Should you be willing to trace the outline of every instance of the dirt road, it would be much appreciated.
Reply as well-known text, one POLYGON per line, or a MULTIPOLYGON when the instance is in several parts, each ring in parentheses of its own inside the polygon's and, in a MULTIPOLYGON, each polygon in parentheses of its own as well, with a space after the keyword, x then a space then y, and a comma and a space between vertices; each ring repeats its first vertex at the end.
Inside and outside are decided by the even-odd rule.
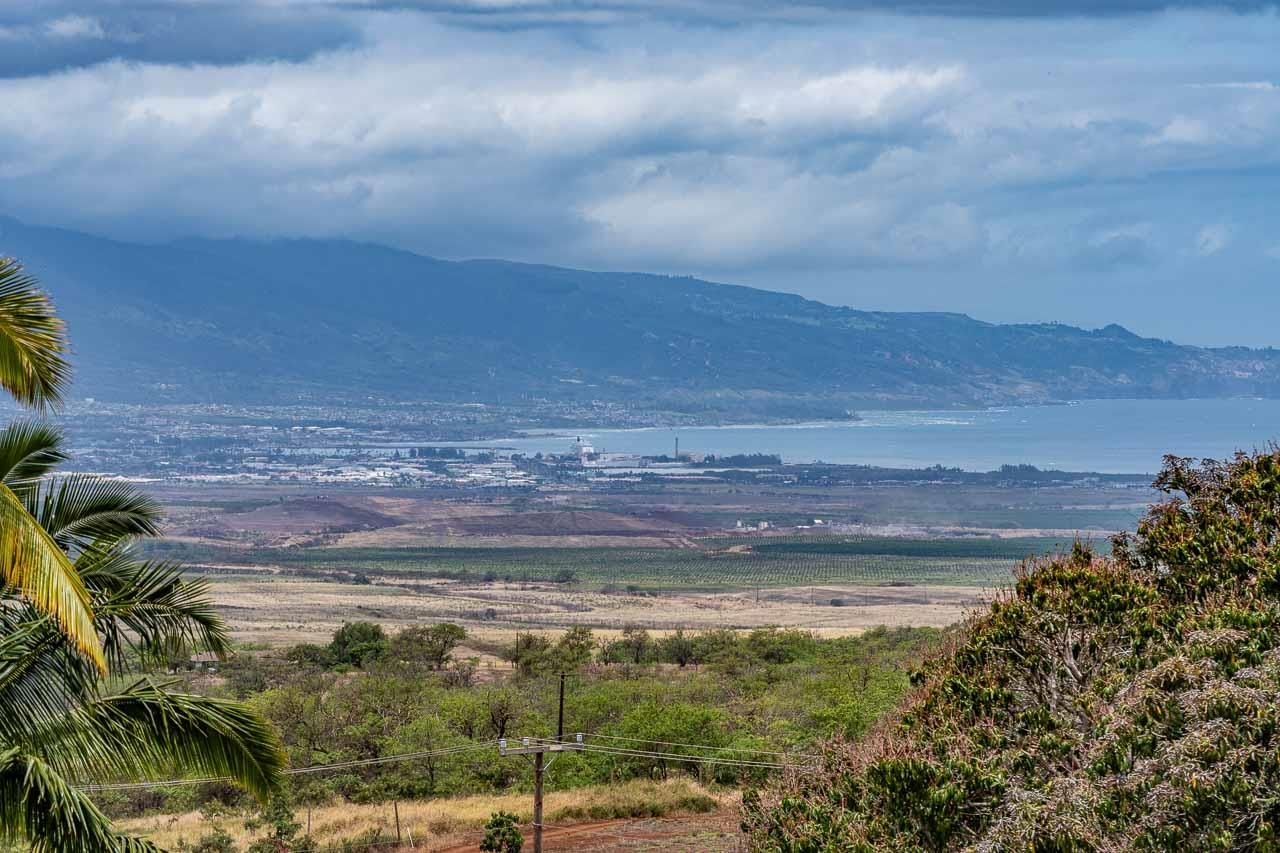
MULTIPOLYGON (((660 818, 596 821, 547 828, 543 835, 545 853, 633 853, 637 851, 688 851, 692 853, 735 853, 746 850, 737 827, 737 812, 728 811, 717 814, 660 818)), ((479 840, 478 834, 470 843, 448 847, 434 853, 477 853, 479 840)), ((532 833, 530 827, 523 827, 526 849, 531 849, 532 833)))

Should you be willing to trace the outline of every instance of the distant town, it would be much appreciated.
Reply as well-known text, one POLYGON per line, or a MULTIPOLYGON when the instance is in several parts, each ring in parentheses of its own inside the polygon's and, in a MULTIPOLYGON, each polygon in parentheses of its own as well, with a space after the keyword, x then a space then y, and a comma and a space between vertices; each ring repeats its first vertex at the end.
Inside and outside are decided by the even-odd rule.
POLYGON ((548 452, 529 453, 513 447, 510 441, 524 430, 577 418, 603 426, 640 426, 634 413, 601 402, 539 415, 547 420, 532 422, 528 410, 476 404, 433 404, 426 406, 323 407, 314 405, 270 407, 221 405, 137 406, 86 400, 71 404, 60 418, 74 449, 77 469, 140 480, 196 484, 265 484, 461 490, 624 490, 637 484, 755 483, 776 486, 830 486, 891 481, 1017 482, 1022 484, 1077 483, 1147 487, 1149 477, 1043 471, 1026 465, 1008 465, 995 472, 968 472, 953 468, 886 469, 855 465, 792 464, 772 453, 720 454, 711 449, 682 450, 677 432, 669 453, 650 455, 613 452, 566 427, 547 439, 548 452))

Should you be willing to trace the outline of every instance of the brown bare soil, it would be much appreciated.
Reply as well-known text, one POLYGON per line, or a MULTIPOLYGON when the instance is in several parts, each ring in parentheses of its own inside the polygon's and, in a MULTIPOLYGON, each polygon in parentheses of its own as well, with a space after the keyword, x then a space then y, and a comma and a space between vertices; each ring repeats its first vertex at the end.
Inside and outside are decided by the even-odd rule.
POLYGON ((366 506, 320 496, 284 500, 275 504, 234 515, 237 529, 274 534, 285 534, 293 532, 343 532, 381 528, 395 525, 398 519, 375 511, 366 506))
POLYGON ((154 489, 168 507, 168 535, 187 541, 250 546, 423 547, 485 546, 490 547, 690 547, 693 536, 732 531, 736 520, 789 519, 792 524, 812 518, 852 522, 849 532, 875 536, 993 535, 997 536, 1082 535, 1101 540, 1113 531, 1056 523, 1059 513, 1075 509, 1113 510, 1146 505, 1147 493, 1119 494, 1105 488, 1043 489, 958 488, 923 485, 836 486, 832 487, 679 483, 617 492, 562 491, 516 496, 454 490, 335 487, 324 490, 293 485, 165 484, 154 489), (1042 510, 1045 527, 986 526, 977 520, 1016 506, 1042 510))
MULTIPOLYGON (((735 853, 746 849, 738 827, 736 813, 726 811, 708 815, 598 821, 545 829, 543 837, 546 853, 569 853, 573 851, 594 851, 598 853, 622 853, 626 851, 704 851, 708 853, 735 853)), ((479 849, 479 833, 475 839, 443 849, 437 853, 476 853, 479 849)), ((528 844, 533 831, 526 826, 524 831, 528 844)))
POLYGON ((167 535, 178 540, 226 545, 279 546, 293 544, 363 547, 556 546, 688 547, 687 534, 695 529, 691 518, 675 512, 647 512, 640 514, 594 509, 562 509, 543 504, 527 508, 524 504, 426 496, 405 497, 337 491, 323 494, 306 494, 283 490, 265 492, 266 505, 244 508, 231 501, 225 508, 214 505, 192 505, 175 499, 168 509, 167 535))

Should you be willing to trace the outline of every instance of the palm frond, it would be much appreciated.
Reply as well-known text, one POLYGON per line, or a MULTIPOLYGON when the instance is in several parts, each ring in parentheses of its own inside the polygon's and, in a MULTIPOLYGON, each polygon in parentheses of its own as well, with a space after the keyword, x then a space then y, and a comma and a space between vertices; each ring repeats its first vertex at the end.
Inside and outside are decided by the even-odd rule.
POLYGON ((32 606, 56 620, 70 642, 101 669, 105 670, 105 658, 94 624, 88 593, 67 555, 27 510, 19 496, 6 485, 0 484, 0 582, 21 594, 32 606))
POLYGON ((90 475, 73 475, 46 482, 27 497, 27 506, 43 527, 64 550, 81 550, 100 540, 114 541, 135 537, 159 535, 162 511, 158 503, 128 482, 90 475))
POLYGON ((206 650, 222 656, 230 651, 230 642, 225 625, 209 598, 207 585, 201 580, 184 580, 180 564, 138 560, 130 548, 93 546, 77 560, 76 566, 92 597, 96 625, 112 668, 121 669, 125 664, 130 649, 146 660, 156 661, 183 650, 206 650))
POLYGON ((55 313, 51 302, 33 277, 26 274, 20 264, 12 258, 0 258, 0 385, 22 404, 39 408, 51 407, 59 403, 70 378, 70 366, 66 358, 67 348, 64 323, 55 313))
POLYGON ((136 779, 161 774, 193 774, 199 777, 229 776, 263 801, 278 789, 285 760, 283 750, 269 723, 239 702, 168 692, 167 686, 143 678, 118 693, 89 701, 70 711, 64 720, 23 746, 66 775, 84 779, 123 778, 136 779))
POLYGON ((52 621, 29 610, 16 618, 7 618, 0 640, 0 743, 13 744, 22 742, 35 733, 63 718, 68 708, 96 695, 98 672, 86 659, 70 648, 52 621))
MULTIPOLYGON (((118 547, 110 550, 90 549, 75 564, 91 597, 95 625, 111 670, 118 673, 135 663, 162 663, 172 656, 205 649, 223 657, 231 651, 225 624, 208 598, 205 583, 185 581, 177 564, 137 560, 130 549, 118 547)), ((67 708, 96 694, 97 669, 67 645, 55 622, 29 606, 0 608, 0 743, 20 741, 23 734, 60 716, 67 708)))
POLYGON ((29 486, 51 472, 55 466, 67 460, 68 456, 62 449, 64 436, 61 430, 49 424, 36 421, 23 420, 12 423, 0 431, 0 481, 16 490, 29 486))
POLYGON ((11 842, 26 843, 34 853, 142 853, 157 850, 154 846, 144 841, 120 835, 113 830, 110 822, 85 794, 74 787, 48 764, 38 758, 11 748, 0 752, 0 839, 11 842))

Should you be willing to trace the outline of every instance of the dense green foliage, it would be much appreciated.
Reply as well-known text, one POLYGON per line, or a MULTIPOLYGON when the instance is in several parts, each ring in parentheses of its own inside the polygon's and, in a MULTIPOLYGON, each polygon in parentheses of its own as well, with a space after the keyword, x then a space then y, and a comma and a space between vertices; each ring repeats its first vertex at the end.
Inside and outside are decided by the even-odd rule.
POLYGON ((744 800, 744 824, 756 849, 768 851, 1101 850, 1276 850, 1280 846, 1280 456, 1274 452, 1195 467, 1190 460, 1169 458, 1156 484, 1171 496, 1146 514, 1135 535, 1118 537, 1108 558, 1082 548, 1028 566, 1012 590, 972 620, 946 651, 929 661, 917 677, 918 688, 898 720, 855 748, 832 747, 820 773, 802 775, 744 800))
MULTIPOLYGON (((294 803, 327 803, 336 797, 358 802, 519 789, 531 783, 526 762, 501 759, 493 743, 497 738, 548 737, 556 734, 559 674, 566 671, 565 731, 626 739, 624 745, 671 751, 667 743, 731 747, 750 760, 759 750, 803 753, 829 736, 859 737, 899 702, 907 689, 909 672, 938 641, 939 631, 928 629, 877 629, 860 637, 825 640, 801 631, 765 629, 743 634, 729 631, 654 636, 641 629, 629 629, 618 639, 600 643, 584 628, 556 635, 522 634, 517 643, 484 649, 515 663, 514 669, 480 665, 456 654, 442 667, 438 644, 419 642, 424 634, 461 641, 457 626, 412 627, 385 638, 385 653, 360 658, 363 670, 327 654, 327 645, 241 655, 221 667, 214 690, 245 698, 275 724, 295 768, 471 746, 463 751, 290 778, 286 783, 294 803)), ((555 765, 555 784, 560 787, 687 774, 729 785, 763 778, 768 771, 757 767, 707 766, 645 756, 589 752, 562 754, 555 765)), ((117 814, 202 807, 245 807, 240 795, 220 784, 145 791, 103 792, 97 800, 117 814)), ((352 623, 337 633, 344 638, 372 635, 366 623, 352 623)), ((704 750, 675 748, 681 755, 715 755, 704 750)))
POLYGON ((479 845, 481 851, 485 853, 521 853, 523 845, 523 837, 518 827, 518 821, 515 815, 500 811, 493 815, 485 827, 485 833, 479 845))

